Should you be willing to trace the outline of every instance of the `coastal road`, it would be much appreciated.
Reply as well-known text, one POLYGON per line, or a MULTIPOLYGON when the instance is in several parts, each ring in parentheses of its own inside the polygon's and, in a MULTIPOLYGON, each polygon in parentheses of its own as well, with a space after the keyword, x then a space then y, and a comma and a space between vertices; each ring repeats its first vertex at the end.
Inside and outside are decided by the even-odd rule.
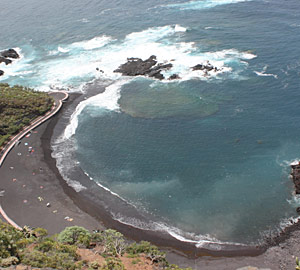
MULTIPOLYGON (((53 116, 60 110, 62 106, 64 101, 68 99, 68 93, 64 92, 65 91, 62 91, 58 92, 50 92, 49 95, 54 99, 54 103, 50 111, 49 111, 43 116, 41 116, 34 120, 30 125, 25 128, 15 136, 9 141, 1 152, 0 165, 0 169, 8 154, 15 145, 25 136, 34 129, 49 119, 53 116)), ((21 227, 15 223, 12 219, 9 218, 3 209, 1 205, 0 204, 0 209, 1 219, 5 219, 7 222, 13 226, 18 229, 21 229, 21 227)), ((1 195, 3 195, 4 191, 2 191, 1 195)))

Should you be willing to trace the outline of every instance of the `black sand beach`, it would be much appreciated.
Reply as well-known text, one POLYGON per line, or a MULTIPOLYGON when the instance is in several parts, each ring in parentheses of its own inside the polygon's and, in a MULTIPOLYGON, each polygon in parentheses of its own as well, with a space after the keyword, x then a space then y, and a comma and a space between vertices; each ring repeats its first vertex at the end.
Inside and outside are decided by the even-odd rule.
POLYGON ((5 190, 4 196, 0 198, 0 202, 9 217, 21 226, 28 225, 34 227, 44 227, 52 234, 57 233, 67 226, 78 225, 91 229, 113 228, 123 233, 127 237, 136 241, 148 240, 168 251, 168 258, 170 262, 178 264, 182 267, 190 266, 194 269, 236 269, 248 265, 273 269, 294 269, 295 257, 300 255, 300 232, 297 225, 291 228, 283 237, 276 240, 273 247, 268 248, 264 254, 261 248, 241 248, 218 251, 211 251, 195 248, 193 244, 179 241, 166 234, 141 230, 116 222, 107 212, 102 202, 112 196, 107 192, 102 190, 99 196, 90 190, 100 189, 96 184, 89 180, 83 172, 78 172, 81 176, 82 182, 88 189, 78 193, 72 188, 68 186, 59 173, 55 161, 51 156, 51 138, 53 133, 58 133, 64 128, 62 118, 69 118, 65 115, 70 115, 70 111, 84 98, 79 95, 73 94, 60 112, 54 117, 33 131, 30 136, 23 139, 20 144, 12 149, 0 170, 1 176, 1 189, 5 190), (29 146, 34 151, 28 152, 29 146), (46 207, 49 202, 51 207, 46 207))

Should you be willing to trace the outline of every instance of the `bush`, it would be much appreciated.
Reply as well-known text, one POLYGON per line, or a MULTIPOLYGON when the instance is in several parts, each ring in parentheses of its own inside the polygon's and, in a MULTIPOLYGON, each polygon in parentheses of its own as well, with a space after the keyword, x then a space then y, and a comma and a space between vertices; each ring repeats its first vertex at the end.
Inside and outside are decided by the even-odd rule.
POLYGON ((96 261, 94 261, 90 263, 89 266, 90 268, 94 269, 98 269, 100 266, 98 262, 96 261))
POLYGON ((54 240, 48 238, 46 239, 35 247, 38 251, 45 252, 49 252, 51 250, 55 249, 55 246, 56 244, 54 240))
POLYGON ((123 270, 125 269, 124 266, 121 261, 114 258, 107 258, 105 263, 101 268, 101 270, 123 270))
POLYGON ((23 233, 16 229, 12 226, 11 225, 0 222, 0 258, 7 258, 12 256, 19 257, 19 249, 23 247, 22 241, 25 239, 23 235, 23 233))
POLYGON ((34 233, 37 237, 42 239, 48 235, 48 231, 46 229, 42 228, 37 228, 33 230, 34 233))
POLYGON ((76 226, 71 226, 73 227, 68 227, 63 230, 58 236, 58 240, 59 242, 73 245, 73 244, 82 245, 86 247, 88 247, 90 242, 91 236, 91 235, 89 232, 89 231, 82 227, 76 226))
POLYGON ((57 269, 61 269, 74 270, 76 267, 75 263, 77 259, 76 246, 72 246, 61 244, 53 242, 48 239, 41 243, 32 251, 28 249, 22 254, 22 263, 34 267, 42 268, 49 267, 57 269))
POLYGON ((192 268, 186 268, 182 269, 184 268, 179 268, 177 265, 173 264, 172 264, 166 268, 164 269, 167 270, 192 270, 192 268))
POLYGON ((0 266, 3 267, 7 267, 18 264, 19 260, 17 257, 11 256, 13 257, 9 257, 1 260, 0 262, 0 266))
POLYGON ((143 253, 144 254, 150 259, 152 263, 159 263, 165 265, 167 265, 167 262, 165 258, 165 253, 160 251, 157 246, 152 245, 148 242, 146 241, 142 241, 139 243, 134 243, 127 247, 127 251, 129 255, 135 255, 143 253))
POLYGON ((296 257, 296 268, 294 269, 299 270, 300 270, 300 262, 298 257, 296 257))
POLYGON ((109 256, 122 256, 122 255, 126 249, 127 245, 126 245, 124 237, 121 233, 116 231, 112 229, 107 229, 101 235, 98 235, 98 242, 102 245, 103 249, 102 253, 109 256))

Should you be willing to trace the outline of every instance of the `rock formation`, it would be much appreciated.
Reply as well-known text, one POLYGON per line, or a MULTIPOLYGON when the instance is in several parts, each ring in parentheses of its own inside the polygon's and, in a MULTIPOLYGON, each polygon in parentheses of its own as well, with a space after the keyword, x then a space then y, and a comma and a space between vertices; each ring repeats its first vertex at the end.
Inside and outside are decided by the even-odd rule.
MULTIPOLYGON (((5 50, 1 52, 0 53, 0 64, 3 63, 5 63, 7 65, 12 63, 12 60, 10 59, 16 59, 20 58, 19 54, 13 49, 7 49, 9 50, 5 50)), ((0 70, 0 75, 1 77, 4 73, 4 71, 0 70)))
POLYGON ((7 58, 11 58, 16 59, 20 58, 19 54, 13 49, 7 49, 9 50, 2 51, 0 54, 2 57, 7 58))
POLYGON ((7 66, 8 64, 12 63, 12 60, 8 59, 4 57, 0 56, 0 63, 4 62, 7 66))
POLYGON ((157 64, 156 56, 153 55, 148 58, 149 59, 143 60, 139 58, 127 58, 127 62, 126 63, 121 65, 118 69, 114 70, 114 72, 118 72, 123 74, 121 75, 130 76, 137 76, 141 75, 151 77, 162 80, 164 77, 162 73, 161 75, 161 71, 172 68, 173 65, 171 63, 163 64, 161 63, 157 64))
POLYGON ((207 63, 208 64, 197 64, 196 66, 192 67, 193 72, 194 71, 197 70, 210 71, 215 70, 213 71, 218 71, 217 67, 212 66, 209 62, 208 60, 207 63))
POLYGON ((180 76, 177 74, 173 74, 167 79, 170 80, 180 79, 180 76))
POLYGON ((291 166, 292 170, 291 174, 292 178, 295 188, 295 192, 296 194, 300 194, 300 162, 297 164, 292 164, 291 166))

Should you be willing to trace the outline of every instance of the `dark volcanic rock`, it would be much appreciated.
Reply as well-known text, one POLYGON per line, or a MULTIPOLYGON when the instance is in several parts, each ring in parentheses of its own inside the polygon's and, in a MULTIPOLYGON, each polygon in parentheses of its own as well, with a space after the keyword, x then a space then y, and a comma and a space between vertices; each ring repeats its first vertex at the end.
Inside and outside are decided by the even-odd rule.
POLYGON ((206 65, 202 64, 197 64, 196 66, 192 67, 193 71, 198 70, 204 70, 209 71, 213 70, 217 71, 219 70, 215 67, 214 67, 208 62, 206 65))
POLYGON ((193 70, 204 70, 205 69, 204 65, 200 64, 195 65, 197 66, 192 67, 193 70))
POLYGON ((4 71, 0 70, 0 75, 1 77, 4 73, 4 71))
POLYGON ((121 65, 118 69, 114 70, 114 72, 118 72, 123 74, 121 75, 130 76, 147 75, 147 76, 162 80, 164 77, 161 73, 162 70, 168 69, 172 68, 173 65, 171 63, 165 64, 157 64, 156 56, 153 55, 148 58, 149 59, 143 60, 139 58, 127 58, 127 63, 121 65))
POLYGON ((0 56, 0 63, 4 62, 7 66, 9 64, 12 63, 12 60, 5 58, 0 56))
POLYGON ((300 194, 300 161, 299 163, 295 165, 291 165, 292 171, 291 175, 292 177, 293 182, 295 187, 295 192, 296 194, 300 194))
POLYGON ((13 49, 7 49, 9 50, 2 51, 0 54, 2 57, 7 58, 11 58, 16 59, 20 58, 19 54, 13 49))
POLYGON ((171 80, 180 79, 180 76, 177 74, 173 74, 167 79, 171 80))
POLYGON ((138 58, 129 58, 127 59, 127 63, 123 64, 117 69, 113 72, 119 72, 123 74, 121 75, 132 76, 144 75, 150 71, 152 67, 156 65, 157 61, 156 60, 156 56, 152 56, 147 59, 148 60, 143 61, 142 59, 138 58))

